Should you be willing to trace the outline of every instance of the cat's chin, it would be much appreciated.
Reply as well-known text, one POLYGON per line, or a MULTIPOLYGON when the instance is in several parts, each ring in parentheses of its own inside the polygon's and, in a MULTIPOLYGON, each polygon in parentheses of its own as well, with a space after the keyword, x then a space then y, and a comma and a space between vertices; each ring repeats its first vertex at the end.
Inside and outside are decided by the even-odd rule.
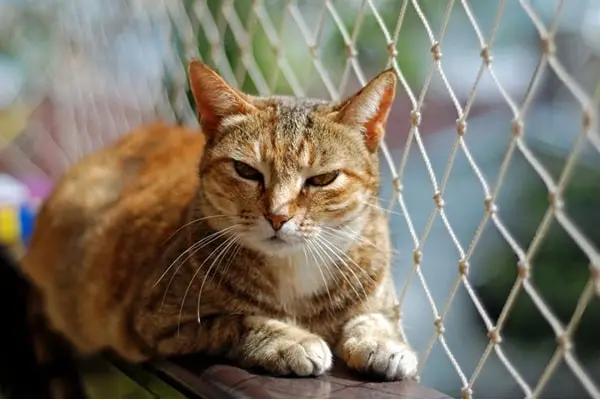
POLYGON ((258 242, 254 241, 249 245, 255 250, 267 256, 276 257, 288 257, 303 252, 304 246, 303 242, 290 242, 278 237, 274 237, 265 239, 258 242))

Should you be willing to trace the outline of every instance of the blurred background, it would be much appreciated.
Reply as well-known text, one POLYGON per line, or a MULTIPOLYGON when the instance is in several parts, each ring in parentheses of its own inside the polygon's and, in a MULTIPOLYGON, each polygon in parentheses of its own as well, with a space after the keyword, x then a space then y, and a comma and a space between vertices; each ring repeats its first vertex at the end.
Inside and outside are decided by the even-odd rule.
POLYGON ((600 383, 600 256, 600 137, 585 115, 596 115, 600 93, 600 2, 592 0, 553 1, 441 0, 162 0, 0 0, 0 239, 15 249, 26 245, 36 208, 65 168, 89 152, 108 143, 137 125, 159 119, 193 126, 197 124, 186 83, 185 66, 190 57, 202 58, 235 86, 254 94, 288 94, 336 99, 351 93, 383 69, 393 65, 401 77, 382 155, 382 206, 389 207, 395 248, 394 269, 409 339, 423 358, 422 383, 457 397, 469 394, 478 398, 535 396, 581 398, 597 396, 600 383), (557 218, 549 208, 549 190, 559 185, 565 207, 557 218), (565 358, 557 346, 557 332, 566 329, 575 345, 565 358), (547 58, 540 38, 540 29, 554 37, 555 55, 547 58), (532 273, 523 286, 518 276, 518 262, 527 259, 532 273), (498 323, 502 341, 499 347, 490 345, 488 330, 498 323), (444 198, 444 214, 437 213, 433 198, 438 189, 444 198), (484 198, 491 196, 497 209, 493 219, 486 212, 484 198), (491 72, 482 60, 482 43, 489 45, 491 72), (468 260, 468 274, 460 278, 459 260, 468 260), (466 122, 464 136, 457 135, 458 118, 466 122), (398 176, 402 185, 401 196, 394 190, 393 179, 398 176), (444 325, 443 336, 437 335, 436 318, 444 325), (521 136, 515 134, 515 118, 521 122, 521 136), (437 48, 441 51, 440 68, 434 62, 437 48), (411 109, 420 111, 419 126, 411 109), (412 257, 416 248, 423 258, 412 257))

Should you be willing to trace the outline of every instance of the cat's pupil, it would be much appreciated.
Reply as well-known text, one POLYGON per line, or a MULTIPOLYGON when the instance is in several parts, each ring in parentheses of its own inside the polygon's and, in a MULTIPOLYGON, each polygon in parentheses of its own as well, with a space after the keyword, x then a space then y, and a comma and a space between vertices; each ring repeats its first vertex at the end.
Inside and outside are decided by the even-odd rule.
POLYGON ((306 183, 311 186, 326 186, 332 183, 338 177, 339 173, 339 171, 333 171, 331 172, 314 176, 308 179, 307 179, 306 183))
POLYGON ((239 176, 245 179, 253 180, 258 181, 262 181, 263 177, 261 172, 245 163, 240 161, 234 160, 233 165, 236 172, 239 176))

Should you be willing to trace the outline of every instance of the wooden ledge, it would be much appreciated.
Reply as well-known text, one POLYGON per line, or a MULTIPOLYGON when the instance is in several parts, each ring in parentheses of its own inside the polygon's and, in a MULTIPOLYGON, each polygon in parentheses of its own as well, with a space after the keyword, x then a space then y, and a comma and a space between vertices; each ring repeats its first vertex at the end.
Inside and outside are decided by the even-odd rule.
POLYGON ((375 398, 417 398, 446 399, 451 397, 423 386, 411 380, 395 382, 375 382, 362 379, 337 362, 330 374, 314 378, 295 378, 274 377, 245 370, 218 359, 197 355, 170 361, 163 361, 152 364, 149 368, 189 397, 212 398, 375 398))

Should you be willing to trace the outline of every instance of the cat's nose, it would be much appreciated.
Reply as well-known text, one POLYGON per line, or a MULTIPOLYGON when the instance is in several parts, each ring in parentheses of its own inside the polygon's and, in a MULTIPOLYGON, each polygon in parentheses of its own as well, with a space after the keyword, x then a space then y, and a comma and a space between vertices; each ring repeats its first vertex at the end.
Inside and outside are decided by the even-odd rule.
POLYGON ((265 218, 268 220, 275 231, 279 230, 290 218, 290 217, 286 215, 268 214, 264 214, 265 218))

